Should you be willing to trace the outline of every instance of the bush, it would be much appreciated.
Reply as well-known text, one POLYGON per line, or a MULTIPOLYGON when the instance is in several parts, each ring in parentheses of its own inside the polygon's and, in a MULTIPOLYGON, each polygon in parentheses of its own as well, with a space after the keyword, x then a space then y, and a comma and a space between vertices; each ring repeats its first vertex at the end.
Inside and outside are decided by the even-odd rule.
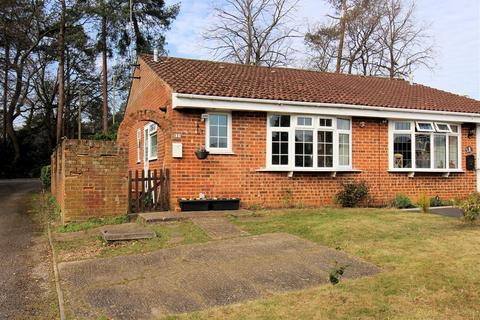
POLYGON ((464 201, 462 202, 460 206, 463 210, 464 221, 468 223, 473 223, 480 218, 480 193, 475 192, 475 193, 470 194, 468 198, 464 201))
POLYGON ((418 205, 423 213, 427 213, 430 206, 430 200, 426 194, 427 193, 422 193, 418 198, 418 205))
POLYGON ((406 208, 410 208, 414 207, 414 206, 411 200, 407 195, 401 194, 396 194, 396 195, 392 203, 392 206, 396 208, 402 209, 406 208))
POLYGON ((47 189, 50 187, 51 183, 51 166, 49 165, 45 166, 44 165, 41 169, 40 179, 45 189, 47 189))
POLYGON ((335 195, 335 202, 339 204, 343 207, 354 207, 358 205, 368 194, 368 188, 364 181, 360 182, 351 182, 342 184, 343 190, 339 192, 335 195))
POLYGON ((433 207, 438 207, 443 205, 443 203, 439 196, 437 195, 433 197, 430 200, 430 206, 433 207))

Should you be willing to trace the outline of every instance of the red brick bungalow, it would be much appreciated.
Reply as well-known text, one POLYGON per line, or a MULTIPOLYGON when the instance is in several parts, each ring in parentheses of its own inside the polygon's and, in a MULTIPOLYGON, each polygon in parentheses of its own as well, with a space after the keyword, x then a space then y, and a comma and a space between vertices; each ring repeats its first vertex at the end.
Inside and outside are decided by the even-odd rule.
POLYGON ((332 205, 334 195, 345 181, 364 180, 369 185, 372 202, 377 205, 389 203, 398 192, 416 198, 424 191, 430 196, 438 195, 444 199, 461 198, 477 190, 476 166, 467 166, 467 159, 477 155, 476 129, 480 119, 480 101, 397 79, 326 73, 294 69, 261 67, 167 57, 158 58, 148 55, 138 57, 124 119, 119 129, 119 143, 129 147, 129 168, 133 170, 170 168, 171 207, 178 209, 178 198, 197 197, 202 192, 208 197, 239 197, 243 207, 254 205, 277 207, 299 203, 309 206, 332 205), (194 151, 204 145, 210 154, 203 160, 197 159, 194 151))

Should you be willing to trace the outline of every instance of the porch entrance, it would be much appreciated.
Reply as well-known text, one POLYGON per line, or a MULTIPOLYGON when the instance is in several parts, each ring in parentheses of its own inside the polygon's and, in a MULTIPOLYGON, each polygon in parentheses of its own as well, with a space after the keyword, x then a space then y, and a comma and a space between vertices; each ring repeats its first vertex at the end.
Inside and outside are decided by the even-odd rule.
POLYGON ((134 215, 142 212, 161 211, 167 211, 171 208, 169 207, 170 191, 170 169, 164 169, 156 170, 129 171, 128 182, 128 215, 134 215))

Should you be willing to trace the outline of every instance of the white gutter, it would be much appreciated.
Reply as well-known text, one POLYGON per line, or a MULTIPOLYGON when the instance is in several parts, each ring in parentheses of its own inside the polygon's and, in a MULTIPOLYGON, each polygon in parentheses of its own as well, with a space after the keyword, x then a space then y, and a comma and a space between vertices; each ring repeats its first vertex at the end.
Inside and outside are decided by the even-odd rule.
POLYGON ((480 123, 480 114, 412 109, 407 109, 359 105, 328 103, 300 102, 279 100, 257 99, 202 95, 178 93, 172 93, 172 104, 174 109, 189 108, 214 109, 227 110, 250 111, 277 112, 293 113, 312 114, 354 116, 364 117, 387 118, 406 119, 443 121, 466 122, 480 123))

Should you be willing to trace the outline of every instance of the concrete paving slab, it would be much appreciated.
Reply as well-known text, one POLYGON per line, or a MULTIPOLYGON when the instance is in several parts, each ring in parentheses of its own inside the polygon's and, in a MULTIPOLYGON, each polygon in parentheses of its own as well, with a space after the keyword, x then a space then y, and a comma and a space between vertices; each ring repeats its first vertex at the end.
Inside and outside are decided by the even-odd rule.
POLYGON ((105 241, 118 241, 129 240, 150 239, 156 236, 155 232, 139 224, 135 223, 125 223, 123 224, 103 226, 100 233, 105 241))
POLYGON ((141 213, 137 215, 141 221, 147 224, 152 223, 158 223, 171 221, 175 221, 193 218, 213 217, 236 216, 241 216, 251 214, 251 211, 242 209, 238 210, 212 211, 190 211, 176 212, 172 211, 154 212, 141 213))
POLYGON ((345 279, 376 274, 381 269, 371 264, 349 256, 343 253, 285 233, 243 237, 192 245, 180 246, 144 254, 61 263, 59 267, 62 283, 70 309, 77 319, 95 319, 102 314, 115 319, 150 319, 167 315, 196 311, 197 310, 271 296, 271 294, 307 288, 329 283, 329 273, 337 264, 347 264, 345 279))
POLYGON ((230 222, 227 218, 223 217, 204 217, 200 218, 192 218, 191 221, 198 226, 204 230, 211 238, 216 239, 222 239, 241 236, 248 235, 248 233, 241 230, 236 226, 230 222))

